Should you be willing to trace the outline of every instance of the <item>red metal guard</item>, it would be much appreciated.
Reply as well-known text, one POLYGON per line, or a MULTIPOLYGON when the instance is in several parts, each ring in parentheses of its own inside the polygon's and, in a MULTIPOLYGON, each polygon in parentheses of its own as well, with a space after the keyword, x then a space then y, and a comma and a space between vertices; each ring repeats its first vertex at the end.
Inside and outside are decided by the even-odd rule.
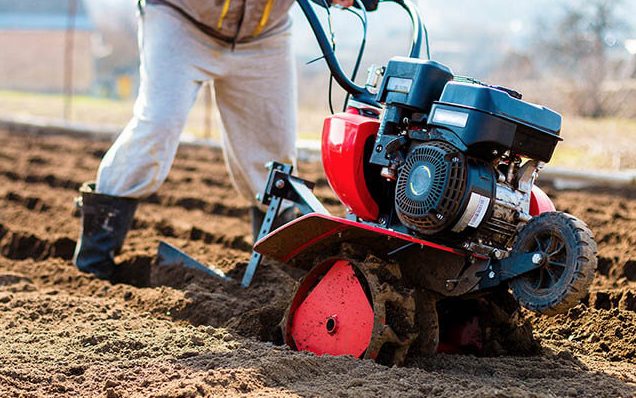
POLYGON ((364 173, 364 156, 365 146, 369 138, 376 135, 380 124, 379 120, 350 113, 338 113, 325 119, 323 128, 322 141, 322 153, 323 165, 328 181, 336 195, 347 208, 359 217, 368 221, 373 221, 377 219, 379 210, 378 206, 371 196, 365 182, 364 173))
POLYGON ((359 358, 369 346, 373 328, 374 314, 367 297, 350 263, 344 260, 335 261, 333 266, 298 307, 294 313, 291 325, 291 335, 298 350, 314 352, 318 355, 328 354, 333 355, 352 355, 359 358))

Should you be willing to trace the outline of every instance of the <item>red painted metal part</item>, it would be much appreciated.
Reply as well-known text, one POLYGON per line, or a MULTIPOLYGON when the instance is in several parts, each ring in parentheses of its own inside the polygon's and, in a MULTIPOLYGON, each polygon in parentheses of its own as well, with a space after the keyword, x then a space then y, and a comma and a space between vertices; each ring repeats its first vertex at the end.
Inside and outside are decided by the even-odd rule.
POLYGON ((542 213, 547 212, 556 211, 555 207, 551 200, 543 190, 536 186, 533 186, 531 193, 530 204, 530 216, 536 216, 542 213))
POLYGON ((349 236, 373 238, 385 242, 387 237, 396 238, 396 246, 401 246, 409 242, 420 244, 432 248, 464 256, 463 252, 441 245, 416 238, 412 236, 387 229, 340 218, 316 213, 312 213, 301 217, 285 225, 261 239, 254 246, 254 250, 277 261, 286 262, 306 251, 311 251, 313 246, 337 234, 341 235, 345 242, 349 236))
POLYGON ((310 351, 320 355, 326 354, 335 355, 352 355, 359 358, 364 353, 370 342, 373 328, 374 314, 367 297, 350 263, 344 260, 337 260, 325 275, 293 313, 291 323, 291 337, 297 349, 301 351, 310 351))
POLYGON ((333 190, 344 205, 357 216, 368 221, 373 221, 377 219, 379 210, 378 204, 372 198, 366 185, 363 168, 365 144, 369 138, 376 135, 380 124, 379 120, 355 114, 351 110, 344 113, 339 113, 326 118, 323 125, 322 144, 322 154, 323 166, 328 180, 333 190))
POLYGON ((285 262, 289 260, 299 253, 308 248, 314 244, 321 241, 326 238, 332 236, 336 233, 345 228, 346 228, 346 225, 340 225, 331 229, 320 235, 313 238, 301 245, 294 249, 285 256, 283 260, 285 262))
POLYGON ((455 354, 473 352, 481 352, 483 345, 482 346, 481 328, 478 317, 474 317, 467 322, 454 324, 449 326, 449 329, 438 345, 437 352, 441 352, 449 354, 455 354))

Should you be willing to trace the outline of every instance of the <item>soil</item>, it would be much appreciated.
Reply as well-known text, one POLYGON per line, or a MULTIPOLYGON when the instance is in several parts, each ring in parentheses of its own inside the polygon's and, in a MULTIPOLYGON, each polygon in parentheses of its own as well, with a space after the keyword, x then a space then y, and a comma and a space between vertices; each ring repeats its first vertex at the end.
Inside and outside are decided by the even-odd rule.
MULTIPOLYGON (((538 349, 527 357, 514 352, 487 357, 439 354, 432 357, 411 357, 403 367, 386 367, 369 360, 294 352, 282 345, 276 328, 301 271, 265 260, 249 289, 241 289, 237 282, 223 282, 194 270, 153 265, 158 243, 162 239, 239 280, 250 257, 251 243, 248 204, 234 193, 218 150, 199 147, 182 147, 166 183, 140 206, 121 255, 116 284, 79 272, 70 262, 79 230, 78 212, 72 203, 82 182, 91 179, 110 143, 78 137, 37 135, 30 133, 0 131, 0 360, 0 396, 5 397, 277 397, 433 397, 636 397, 636 190, 557 191, 544 186, 558 208, 587 221, 599 244, 599 268, 589 296, 578 307, 555 317, 538 316, 526 311, 518 315, 519 327, 530 332, 538 349)), ((335 213, 341 212, 317 162, 300 165, 300 176, 317 182, 316 195, 335 213)))

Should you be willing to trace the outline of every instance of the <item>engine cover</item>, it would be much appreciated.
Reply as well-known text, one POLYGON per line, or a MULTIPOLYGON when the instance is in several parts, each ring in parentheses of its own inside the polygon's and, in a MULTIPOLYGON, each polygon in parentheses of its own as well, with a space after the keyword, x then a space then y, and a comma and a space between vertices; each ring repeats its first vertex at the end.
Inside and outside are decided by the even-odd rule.
POLYGON ((434 141, 416 147, 410 152, 398 177, 395 200, 398 217, 408 227, 424 234, 433 234, 446 229, 453 220, 458 211, 466 189, 466 172, 465 157, 458 149, 447 143, 439 141, 434 141))
POLYGON ((424 235, 432 235, 448 230, 458 233, 470 228, 476 228, 491 215, 494 203, 495 185, 494 172, 489 164, 471 159, 467 159, 462 152, 448 143, 441 141, 431 141, 414 147, 408 155, 404 165, 400 171, 396 187, 395 204, 397 214, 403 225, 424 235))

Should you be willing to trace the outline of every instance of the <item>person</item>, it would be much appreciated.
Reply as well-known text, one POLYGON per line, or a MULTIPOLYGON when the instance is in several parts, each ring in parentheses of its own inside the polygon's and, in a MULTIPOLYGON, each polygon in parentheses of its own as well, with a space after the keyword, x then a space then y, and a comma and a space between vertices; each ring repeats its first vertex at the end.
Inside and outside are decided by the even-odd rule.
MULTIPOLYGON (((204 82, 212 80, 223 127, 221 139, 225 163, 234 187, 249 202, 253 233, 256 238, 263 214, 254 196, 263 190, 267 175, 264 164, 272 160, 296 165, 296 79, 294 59, 291 49, 291 23, 287 13, 294 0, 140 0, 138 43, 140 58, 140 85, 131 120, 104 156, 98 169, 96 183, 85 183, 80 190, 81 229, 73 259, 74 264, 81 270, 103 279, 112 279, 115 270, 114 255, 119 252, 132 222, 139 200, 157 191, 167 176, 177 151, 179 137, 198 92, 204 82)), ((282 223, 293 217, 293 210, 288 206, 279 213, 278 222, 282 223)), ((354 0, 333 0, 345 8, 351 6, 354 0)))

